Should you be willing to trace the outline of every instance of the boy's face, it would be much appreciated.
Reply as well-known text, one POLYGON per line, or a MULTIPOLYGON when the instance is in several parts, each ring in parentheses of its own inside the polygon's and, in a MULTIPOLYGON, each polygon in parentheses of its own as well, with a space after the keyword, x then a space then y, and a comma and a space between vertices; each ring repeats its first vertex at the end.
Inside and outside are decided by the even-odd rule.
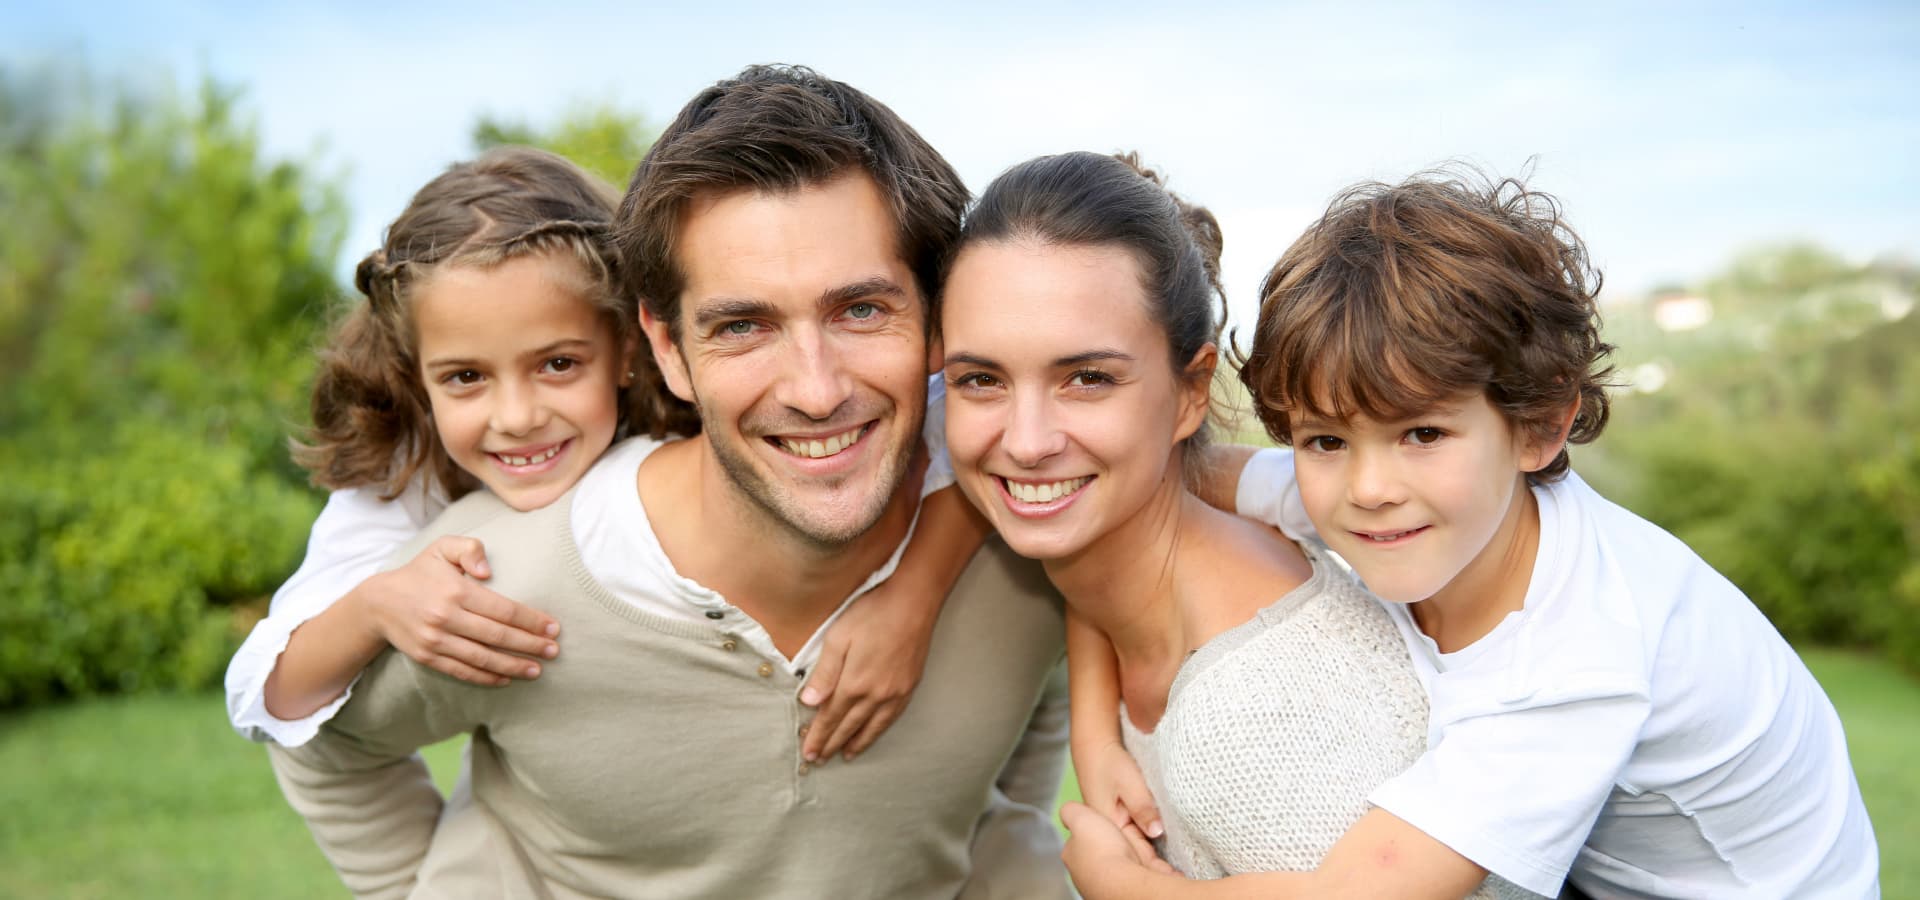
POLYGON ((1530 575, 1531 554, 1514 554, 1534 528, 1525 475, 1548 464, 1555 454, 1514 429, 1482 392, 1455 398, 1453 403, 1405 421, 1382 422, 1363 417, 1328 423, 1297 412, 1291 420, 1299 488, 1307 512, 1327 544, 1349 562, 1370 590, 1385 600, 1403 603, 1450 597, 1495 602, 1516 577, 1523 587, 1530 575))

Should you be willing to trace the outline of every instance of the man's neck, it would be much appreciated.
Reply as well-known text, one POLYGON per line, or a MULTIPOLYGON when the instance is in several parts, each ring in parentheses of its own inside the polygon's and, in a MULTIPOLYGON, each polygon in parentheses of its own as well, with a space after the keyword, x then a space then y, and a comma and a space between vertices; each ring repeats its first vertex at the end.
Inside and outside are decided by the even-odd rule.
POLYGON ((721 594, 766 629, 778 650, 792 658, 846 599, 889 559, 906 538, 918 507, 920 473, 924 472, 924 452, 918 453, 911 474, 895 493, 872 528, 846 544, 827 547, 803 537, 736 490, 703 439, 689 439, 661 447, 640 466, 636 486, 657 539, 677 573, 721 594))

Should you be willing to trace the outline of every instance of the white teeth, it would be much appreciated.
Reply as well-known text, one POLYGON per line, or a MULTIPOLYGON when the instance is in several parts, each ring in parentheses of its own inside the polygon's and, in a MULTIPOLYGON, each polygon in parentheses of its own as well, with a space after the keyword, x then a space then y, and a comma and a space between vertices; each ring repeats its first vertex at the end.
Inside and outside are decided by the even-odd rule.
POLYGON ((862 431, 862 426, 822 440, 795 440, 784 438, 779 439, 782 446, 788 453, 798 456, 817 459, 834 455, 842 451, 857 441, 862 431))
POLYGON ((1029 503, 1044 503, 1053 501, 1076 491, 1087 483, 1089 477, 1083 477, 1042 484, 1031 484, 1006 480, 1007 491, 1018 501, 1029 503))
POLYGON ((503 454, 495 454, 510 466, 525 466, 542 462, 552 458, 562 449, 563 444, 556 444, 545 451, 529 456, 518 456, 503 454))
POLYGON ((1386 542, 1391 541, 1411 533, 1411 530, 1385 534, 1371 534, 1367 535, 1373 542, 1386 542))

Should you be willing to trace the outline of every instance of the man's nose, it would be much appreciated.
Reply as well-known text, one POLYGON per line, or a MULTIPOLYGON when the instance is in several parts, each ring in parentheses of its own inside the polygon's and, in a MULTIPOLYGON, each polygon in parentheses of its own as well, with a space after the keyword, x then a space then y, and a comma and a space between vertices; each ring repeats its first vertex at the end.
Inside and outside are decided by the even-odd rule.
POLYGON ((780 380, 776 400, 813 420, 828 420, 853 395, 852 380, 847 370, 845 351, 816 329, 803 329, 788 336, 789 352, 783 362, 785 369, 780 380))

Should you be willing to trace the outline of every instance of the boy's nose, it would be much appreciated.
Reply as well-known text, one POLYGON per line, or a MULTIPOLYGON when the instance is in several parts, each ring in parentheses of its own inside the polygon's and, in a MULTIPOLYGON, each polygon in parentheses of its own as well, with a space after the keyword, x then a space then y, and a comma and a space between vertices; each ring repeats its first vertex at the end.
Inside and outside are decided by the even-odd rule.
POLYGON ((1361 452, 1355 454, 1349 475, 1348 492, 1350 501, 1360 507, 1370 509, 1405 501, 1405 484, 1389 453, 1361 452))

